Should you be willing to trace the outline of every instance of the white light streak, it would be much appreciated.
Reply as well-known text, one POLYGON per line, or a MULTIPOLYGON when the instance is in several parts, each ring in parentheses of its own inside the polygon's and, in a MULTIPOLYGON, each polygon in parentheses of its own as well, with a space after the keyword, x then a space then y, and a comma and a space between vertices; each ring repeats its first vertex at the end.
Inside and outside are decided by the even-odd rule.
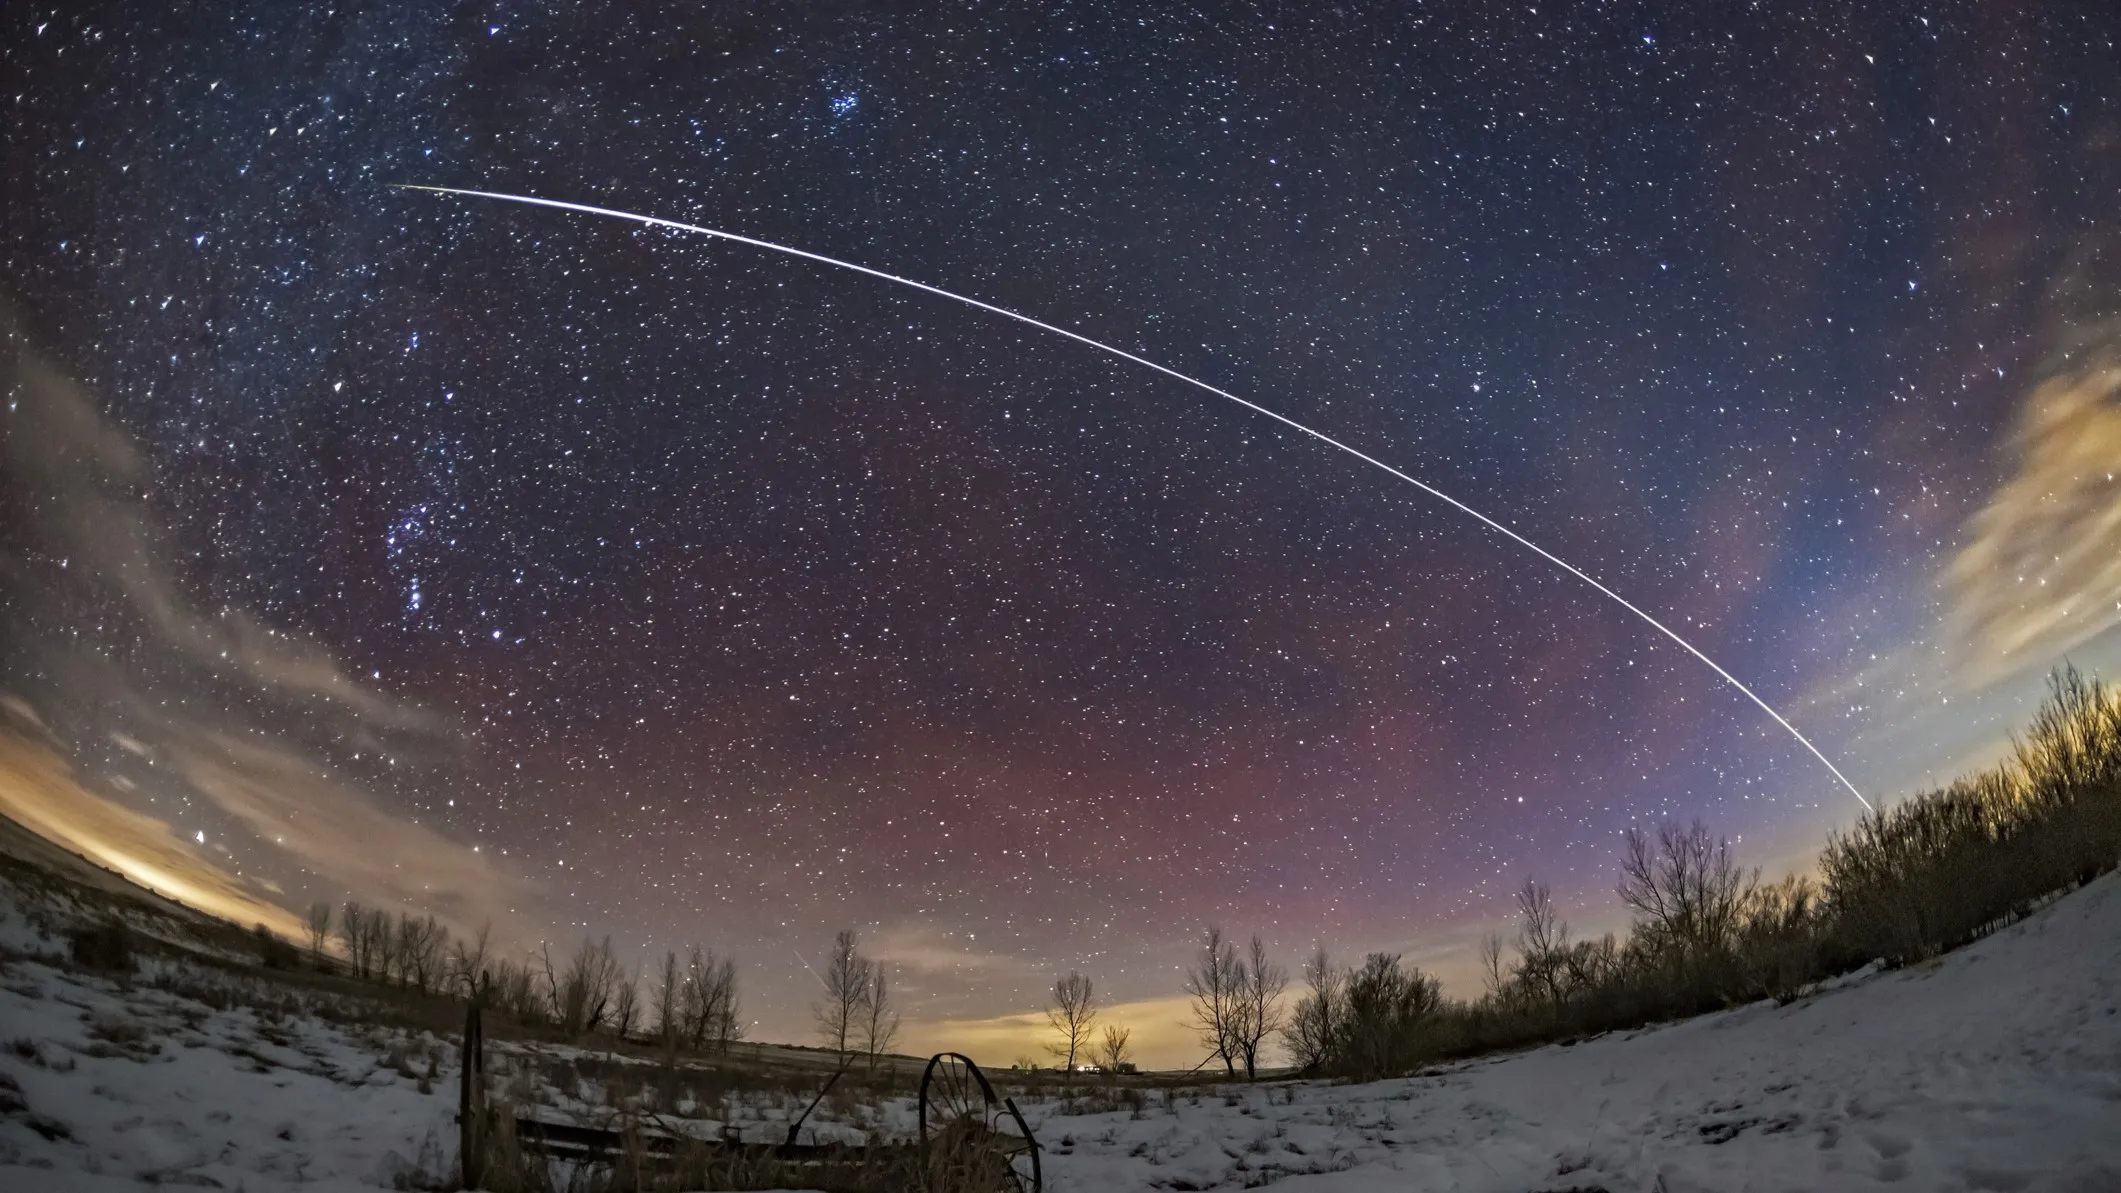
POLYGON ((1797 728, 1745 684, 1673 630, 1584 571, 1549 552, 1507 526, 1413 476, 1324 433, 1252 401, 1155 362, 1071 330, 961 294, 870 267, 794 247, 721 230, 615 209, 538 197, 467 189, 394 183, 397 188, 464 197, 490 199, 626 220, 649 226, 707 236, 859 273, 968 305, 1055 334, 1150 369, 1253 411, 1351 456, 1417 488, 1474 519, 1586 583, 1680 646, 1756 705, 1810 753, 1868 810, 1876 810, 1852 782, 1797 728))

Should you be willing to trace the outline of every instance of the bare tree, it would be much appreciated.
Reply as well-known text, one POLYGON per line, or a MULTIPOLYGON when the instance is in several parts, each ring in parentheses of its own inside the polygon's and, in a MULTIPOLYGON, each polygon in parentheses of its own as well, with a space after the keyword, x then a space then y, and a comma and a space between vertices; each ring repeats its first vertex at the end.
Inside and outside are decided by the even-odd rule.
POLYGON ((1571 997, 1603 986, 1617 979, 1623 964, 1623 951, 1613 934, 1608 933, 1595 941, 1579 941, 1571 945, 1563 956, 1563 966, 1566 976, 1563 986, 1571 997))
POLYGON ((584 989, 582 1031, 593 1032, 606 1022, 623 977, 624 972, 608 936, 592 947, 586 940, 569 967, 570 980, 584 989))
POLYGON ((491 961, 491 923, 484 923, 469 941, 460 939, 454 942, 447 965, 447 979, 468 1000, 480 1000, 486 996, 485 986, 491 961))
POLYGON ((1088 1055, 1091 1042, 1091 1028, 1097 1016, 1091 979, 1072 971, 1067 977, 1056 980, 1051 1001, 1045 1012, 1049 1025, 1060 1037, 1059 1042, 1047 1045, 1046 1050, 1055 1057, 1063 1059, 1064 1071, 1072 1081, 1078 1054, 1088 1055))
POLYGON ((601 943, 585 938, 563 971, 556 971, 549 954, 549 946, 541 945, 539 956, 554 1020, 564 1034, 572 1038, 595 1030, 605 1019, 621 971, 607 936, 601 943))
POLYGON ((1094 1063, 1107 1074, 1117 1075, 1129 1064, 1131 1053, 1130 1042, 1132 1029, 1116 1024, 1108 1024, 1103 1027, 1102 1037, 1095 1050, 1094 1063))
POLYGON ((420 942, 418 924, 409 913, 400 912, 390 947, 390 953, 396 960, 401 985, 412 986, 415 967, 414 950, 420 942))
POLYGON ((443 988, 447 981, 447 966, 451 942, 450 933, 440 921, 431 915, 424 917, 416 931, 414 970, 415 983, 421 992, 443 988))
POLYGON ((683 994, 684 988, 678 956, 675 951, 666 951, 660 975, 653 992, 652 1012, 656 1038, 673 1058, 683 1022, 683 994))
POLYGON ((1703 965, 1729 955, 1758 877, 1740 868, 1725 839, 1714 836, 1697 820, 1683 829, 1669 823, 1661 826, 1654 842, 1632 827, 1627 833, 1618 894, 1636 914, 1636 938, 1687 970, 1697 970, 1703 965))
POLYGON ((340 919, 340 932, 348 957, 349 965, 357 977, 365 978, 369 976, 370 958, 366 949, 370 938, 367 923, 370 912, 359 902, 349 901, 344 904, 340 919))
POLYGON ((1197 965, 1188 971, 1184 990, 1192 999, 1192 1018, 1189 1023, 1199 1031, 1201 1042, 1226 1065, 1226 1075, 1234 1078, 1240 1053, 1237 1041, 1240 1035, 1242 964, 1233 944, 1225 940, 1219 927, 1208 929, 1197 965))
POLYGON ((422 994, 427 992, 442 979, 448 939, 447 930, 432 916, 416 918, 408 914, 401 914, 395 938, 395 952, 398 959, 401 984, 416 987, 422 994))
POLYGON ((388 982, 401 975, 399 944, 400 939, 389 916, 382 909, 375 909, 366 919, 367 948, 372 961, 371 975, 378 980, 388 982))
POLYGON ((694 1052, 704 1050, 710 1043, 720 1052, 726 1053, 731 1042, 740 1035, 736 973, 733 959, 717 957, 713 950, 694 945, 681 980, 679 1000, 679 1031, 694 1052))
POLYGON ((880 962, 873 965, 869 986, 864 996, 861 1008, 861 1044, 867 1058, 868 1069, 873 1075, 878 1064, 894 1045, 900 1028, 900 1017, 889 992, 885 967, 880 962))
POLYGON ((536 975, 530 965, 503 958, 494 965, 489 996, 492 1005, 525 1024, 539 1023, 545 1019, 547 1003, 536 982, 536 975))
POLYGON ((712 979, 715 962, 714 953, 695 944, 691 949, 681 980, 680 992, 679 1031, 691 1051, 700 1052, 707 1044, 714 1014, 714 995, 712 979))
POLYGON ((640 971, 638 967, 632 975, 625 975, 623 970, 615 983, 609 1015, 609 1020, 614 1034, 622 1041, 629 1036, 640 1013, 640 971))
POLYGON ((1785 1004, 1794 1000, 1817 974, 1819 935, 1823 920, 1818 891, 1808 877, 1792 875, 1777 883, 1761 885, 1754 891, 1738 939, 1739 956, 1750 992, 1764 993, 1785 1004))
POLYGON ((820 978, 824 985, 824 996, 814 1008, 817 1029, 824 1043, 844 1059, 850 1056, 859 1031, 863 1003, 871 983, 872 963, 858 951, 856 934, 851 930, 842 930, 837 935, 832 953, 820 978))
POLYGON ((1543 883, 1528 879, 1515 895, 1521 918, 1517 939, 1520 958, 1517 976, 1527 994, 1540 1000, 1552 1011, 1558 1011, 1563 1001, 1568 976, 1569 928, 1559 918, 1552 901, 1550 889, 1543 883))
POLYGON ((1479 955, 1485 992, 1490 998, 1500 1001, 1508 989, 1508 980, 1502 961, 1503 942, 1499 933, 1490 931, 1482 936, 1479 955))
POLYGON ((1242 1061, 1247 1080, 1256 1080, 1262 1043, 1270 1036, 1281 1031, 1284 1024, 1282 998, 1289 978, 1286 969, 1270 960, 1261 937, 1254 935, 1249 941, 1248 958, 1240 963, 1236 971, 1236 1012, 1232 1026, 1232 1040, 1242 1061))
POLYGON ((1303 968, 1308 992, 1298 1003, 1284 1034, 1292 1063, 1302 1071, 1314 1071, 1325 1067, 1334 1060, 1338 1041, 1345 1023, 1344 986, 1346 977, 1334 967, 1325 949, 1320 946, 1303 968))
POLYGON ((711 983, 713 1012, 710 1025, 710 1034, 717 1052, 726 1055, 732 1043, 742 1038, 744 1031, 735 962, 732 958, 722 957, 716 965, 711 983))
POLYGON ((323 947, 330 934, 333 920, 333 907, 329 902, 319 900, 310 905, 305 921, 313 964, 321 967, 323 959, 323 947))
POLYGON ((1365 1081, 1397 1075, 1415 1067, 1423 1053, 1423 1031, 1443 1004, 1438 983, 1417 970, 1402 966, 1396 954, 1370 953, 1362 966, 1346 975, 1343 990, 1343 1025, 1336 1035, 1329 1067, 1340 1074, 1365 1081))

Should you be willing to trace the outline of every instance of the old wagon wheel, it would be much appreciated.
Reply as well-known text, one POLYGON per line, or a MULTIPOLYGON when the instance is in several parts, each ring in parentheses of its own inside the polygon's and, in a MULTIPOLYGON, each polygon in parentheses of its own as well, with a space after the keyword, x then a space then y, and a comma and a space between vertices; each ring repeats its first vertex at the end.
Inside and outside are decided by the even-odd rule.
POLYGON ((1038 1144, 1013 1099, 1000 1097, 975 1062, 961 1054, 948 1052, 933 1055, 922 1076, 918 1108, 922 1162, 928 1186, 988 1186, 1013 1193, 1040 1193, 1043 1184, 1038 1144))

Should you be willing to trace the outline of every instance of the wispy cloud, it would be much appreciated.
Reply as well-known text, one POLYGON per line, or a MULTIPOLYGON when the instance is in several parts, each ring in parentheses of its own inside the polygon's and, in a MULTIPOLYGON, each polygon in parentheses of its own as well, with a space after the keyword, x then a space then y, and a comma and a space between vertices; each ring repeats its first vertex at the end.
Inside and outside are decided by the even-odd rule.
POLYGON ((240 923, 262 923, 288 937, 299 935, 300 921, 223 865, 203 847, 183 839, 169 824, 101 797, 80 784, 65 761, 48 745, 0 726, 0 812, 43 837, 164 896, 240 923))
POLYGON ((328 701, 385 728, 440 729, 438 718, 358 683, 319 643, 272 626, 241 607, 224 607, 208 614, 185 599, 169 568, 170 553, 146 497, 154 480, 140 448, 99 410, 88 391, 34 349, 12 311, 0 303, 0 373, 13 406, 0 449, 16 482, 31 495, 38 539, 45 548, 59 550, 62 570, 117 590, 154 643, 215 675, 279 697, 328 701))
MULTIPOLYGON (((999 1016, 934 1020, 906 1025, 903 1048, 915 1053, 949 1050, 962 1052, 984 1066, 1006 1066, 1026 1057, 1045 1067, 1058 1063, 1046 1047, 1057 1039, 1043 1012, 1035 1010, 999 1016)), ((1201 1062, 1205 1054, 1196 1029, 1187 1024, 1191 1011, 1190 1001, 1185 996, 1129 1001, 1100 1008, 1094 1033, 1109 1023, 1130 1029, 1130 1048, 1142 1067, 1156 1069, 1190 1069, 1201 1062)))
POLYGON ((175 727, 165 735, 169 760, 191 789, 245 826, 262 843, 270 843, 304 867, 365 898, 429 910, 462 926, 509 921, 529 892, 489 857, 381 807, 358 785, 339 777, 319 761, 269 736, 243 738, 201 726, 175 727))
POLYGON ((1972 537, 1950 566, 1950 636, 1960 649, 1961 681, 1978 685, 2027 666, 2044 666, 2121 622, 2121 344, 2099 361, 2043 384, 2029 398, 2017 434, 2017 467, 1970 524, 1972 537))
POLYGON ((975 937, 946 931, 928 923, 910 922, 883 926, 865 942, 865 952, 886 963, 922 979, 948 981, 976 976, 987 980, 1034 977, 1044 972, 1034 962, 1011 953, 980 947, 975 937))
POLYGON ((235 603, 201 607, 156 508, 153 470, 142 448, 102 411, 93 394, 36 350, 14 312, 0 303, 0 385, 11 405, 0 427, 1 498, 27 516, 0 538, 0 575, 8 630, 34 664, 6 677, 18 729, 40 729, 59 754, 15 734, 5 810, 43 834, 206 909, 274 922, 265 897, 299 881, 309 891, 430 910, 463 926, 528 916, 531 890, 487 855, 419 822, 405 801, 462 749, 450 719, 365 683, 320 642, 235 603), (143 807, 212 809, 223 826, 248 831, 241 882, 143 807), (141 766, 74 781, 62 755, 92 763, 113 744, 141 766), (350 760, 386 755, 405 768, 381 787, 350 760))
POLYGON ((1962 685, 1979 686, 2028 667, 2043 668, 2121 623, 2121 314, 2115 313, 2121 290, 2121 248, 2098 240, 2088 245, 2057 282, 2047 377, 2024 399, 2013 434, 2013 468, 1968 526, 1968 539, 1948 569, 1948 633, 1962 685))

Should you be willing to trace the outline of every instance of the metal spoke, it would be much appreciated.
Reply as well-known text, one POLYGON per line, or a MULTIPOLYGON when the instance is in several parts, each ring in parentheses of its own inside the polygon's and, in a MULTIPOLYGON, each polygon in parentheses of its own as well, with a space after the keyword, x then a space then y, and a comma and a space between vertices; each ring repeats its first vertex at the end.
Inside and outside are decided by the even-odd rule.
POLYGON ((925 1149, 934 1141, 949 1139, 970 1145, 975 1156, 982 1152, 993 1160, 994 1179, 1022 1193, 1037 1193, 1042 1182, 1039 1152, 1028 1126, 1012 1100, 1000 1097, 975 1063, 958 1053, 940 1053, 931 1058, 921 1080, 918 1105, 921 1146, 925 1149))

